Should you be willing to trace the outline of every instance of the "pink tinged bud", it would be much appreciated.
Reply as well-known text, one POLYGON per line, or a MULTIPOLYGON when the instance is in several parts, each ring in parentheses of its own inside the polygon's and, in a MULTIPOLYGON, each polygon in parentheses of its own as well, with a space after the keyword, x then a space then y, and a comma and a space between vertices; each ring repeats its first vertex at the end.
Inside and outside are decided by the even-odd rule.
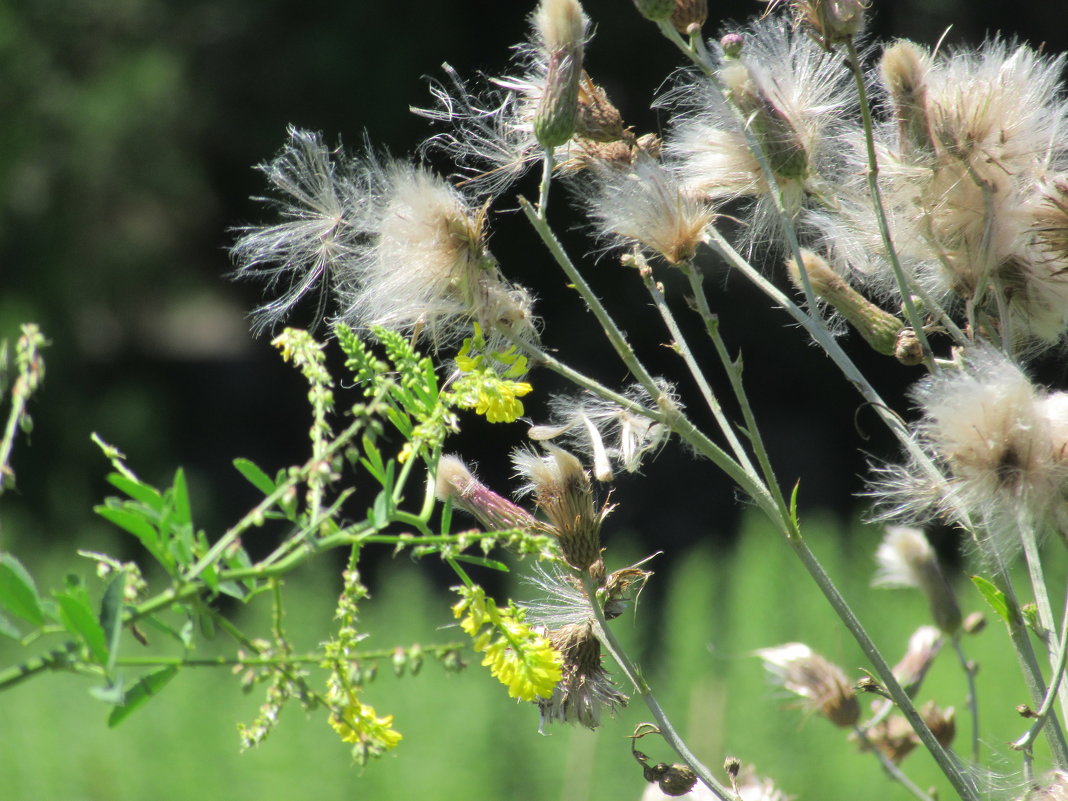
POLYGON ((934 660, 940 651, 944 641, 942 634, 938 629, 932 626, 922 626, 916 630, 910 638, 906 653, 893 669, 893 673, 904 690, 911 696, 918 690, 934 660))
POLYGON ((731 33, 721 37, 720 44, 726 59, 736 59, 741 55, 745 41, 744 36, 737 33, 731 33))
POLYGON ((541 528, 541 524, 529 513, 491 490, 475 478, 460 459, 452 456, 444 456, 439 460, 436 481, 436 497, 441 501, 451 500, 455 506, 472 515, 488 530, 529 529, 541 528))

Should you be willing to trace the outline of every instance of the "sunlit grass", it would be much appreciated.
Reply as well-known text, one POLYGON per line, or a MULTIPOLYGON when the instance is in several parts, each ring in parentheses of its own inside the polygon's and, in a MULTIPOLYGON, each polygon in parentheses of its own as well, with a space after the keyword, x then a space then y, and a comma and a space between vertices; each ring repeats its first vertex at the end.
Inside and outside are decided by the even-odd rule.
MULTIPOLYGON (((405 739, 396 751, 360 771, 319 713, 308 718, 295 705, 263 746, 240 754, 235 724, 255 717, 263 688, 242 696, 237 678, 224 669, 186 668, 162 693, 113 731, 105 726, 108 707, 88 695, 90 681, 62 674, 36 678, 0 696, 0 729, 6 734, 0 762, 4 798, 201 801, 208 795, 235 801, 303 798, 330 799, 638 799, 644 785, 626 735, 650 714, 635 703, 597 733, 555 727, 548 737, 537 734, 537 712, 531 705, 514 703, 469 653, 470 668, 459 675, 448 675, 430 659, 417 677, 395 678, 386 663, 364 695, 380 714, 392 714, 405 739)), ((889 784, 871 756, 860 754, 824 719, 808 718, 768 683, 753 650, 790 641, 804 640, 858 678, 864 660, 792 555, 760 519, 753 516, 731 551, 698 548, 652 579, 665 587, 663 610, 645 600, 614 623, 623 638, 645 657, 647 676, 696 752, 716 769, 729 753, 775 779, 786 792, 805 799, 909 798, 902 788, 889 784)), ((909 592, 868 589, 878 532, 866 528, 847 533, 807 520, 810 540, 893 663, 913 629, 927 620, 924 600, 909 592)), ((448 611, 449 599, 422 576, 419 566, 400 559, 385 566, 375 595, 362 606, 369 648, 461 639, 448 611)), ((966 642, 971 657, 979 660, 984 742, 1010 775, 1020 763, 1004 744, 1025 729, 1012 707, 1028 700, 1000 628, 993 620, 985 633, 966 642)), ((287 581, 287 629, 298 648, 312 645, 332 615, 337 578, 309 569, 287 581)), ((958 748, 966 751, 969 728, 960 671, 949 651, 943 654, 920 695, 958 708, 958 748)), ((951 794, 927 755, 917 752, 903 764, 917 782, 951 794)), ((647 737, 639 746, 655 760, 670 760, 667 748, 647 737)), ((961 583, 965 611, 983 609, 977 592, 961 583)), ((232 645, 220 634, 211 646, 232 654, 232 645)), ((141 646, 129 639, 122 653, 136 656, 141 646)), ((1049 568, 1052 582, 1063 582, 1060 565, 1049 568)), ((522 599, 530 590, 519 585, 511 594, 522 599)))

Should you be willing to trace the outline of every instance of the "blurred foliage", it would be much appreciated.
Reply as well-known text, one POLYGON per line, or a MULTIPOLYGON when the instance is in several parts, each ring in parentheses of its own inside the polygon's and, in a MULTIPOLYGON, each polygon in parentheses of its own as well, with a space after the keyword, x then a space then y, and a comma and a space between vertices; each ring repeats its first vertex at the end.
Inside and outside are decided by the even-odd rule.
MULTIPOLYGON (((349 753, 322 719, 287 710, 281 727, 260 747, 240 754, 236 722, 250 718, 261 701, 259 692, 243 697, 226 669, 190 668, 180 671, 163 694, 111 731, 104 724, 110 708, 89 696, 86 686, 57 676, 15 688, 0 705, 0 728, 20 734, 0 755, 0 770, 11 798, 128 800, 155 795, 165 776, 168 801, 193 801, 224 780, 227 799, 421 799, 638 800, 644 785, 626 737, 649 713, 636 701, 596 733, 559 725, 540 737, 536 707, 507 702, 504 689, 468 656, 473 668, 453 676, 429 662, 417 678, 399 678, 384 668, 365 693, 379 711, 392 713, 404 739, 396 752, 361 771, 349 765, 349 753)), ((875 759, 857 752, 840 731, 818 716, 808 717, 768 681, 753 650, 801 639, 857 677, 865 661, 787 547, 757 514, 746 518, 737 547, 726 549, 702 544, 669 571, 653 562, 658 599, 645 592, 616 625, 632 652, 640 653, 658 696, 698 755, 715 768, 728 753, 774 778, 784 791, 800 798, 909 799, 908 791, 887 781, 875 759)), ((889 656, 900 654, 911 631, 927 619, 926 604, 918 592, 870 589, 875 531, 808 519, 810 540, 889 656)), ((432 588, 421 569, 397 565, 390 581, 363 604, 363 622, 376 634, 367 647, 407 646, 416 639, 458 637, 449 607, 454 599, 432 588)), ((994 622, 985 633, 966 641, 969 657, 978 660, 984 747, 1015 765, 1005 743, 1025 728, 1012 707, 1026 696, 1011 652, 994 622)), ((288 625, 296 649, 316 646, 308 638, 332 613, 341 578, 318 561, 290 580, 288 625)), ((919 696, 957 707, 960 743, 968 728, 959 668, 948 648, 936 663, 919 696)), ((902 765, 920 785, 947 788, 927 754, 916 751, 902 765)), ((70 566, 62 550, 37 566, 57 580, 70 566)), ((959 587, 965 611, 989 611, 963 578, 959 587)), ((205 647, 200 657, 228 653, 221 638, 205 647)), ((532 588, 522 583, 508 590, 515 598, 529 598, 532 588)), ((269 622, 238 616, 237 625, 258 627, 269 622)), ((667 748, 648 743, 652 758, 666 758, 667 748)), ((641 555, 615 551, 619 565, 641 555)))

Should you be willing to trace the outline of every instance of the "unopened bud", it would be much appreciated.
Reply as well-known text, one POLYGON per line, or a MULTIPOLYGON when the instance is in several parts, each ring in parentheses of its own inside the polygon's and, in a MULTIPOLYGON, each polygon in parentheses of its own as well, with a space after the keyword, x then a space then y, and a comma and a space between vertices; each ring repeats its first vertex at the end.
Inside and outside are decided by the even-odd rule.
POLYGON ((924 351, 922 343, 912 328, 904 327, 898 333, 893 356, 902 364, 906 366, 915 366, 923 363, 924 357, 924 351))
POLYGON ((729 756, 724 760, 724 770, 732 782, 737 779, 741 768, 741 762, 737 757, 729 756))
MULTIPOLYGON (((870 302, 854 289, 818 255, 811 251, 801 250, 802 261, 812 289, 816 296, 832 305, 868 343, 877 352, 887 355, 894 355, 897 346, 898 334, 905 327, 899 319, 870 302)), ((787 265, 791 280, 799 289, 803 288, 801 273, 795 260, 789 259, 787 265)))
POLYGON ((525 510, 494 492, 479 481, 459 458, 447 454, 439 459, 436 477, 435 494, 439 501, 451 500, 455 506, 471 514, 488 530, 527 529, 542 529, 538 520, 525 510))
POLYGON ((634 0, 634 3, 639 12, 646 18, 657 22, 669 19, 673 14, 675 7, 675 0, 634 0))
POLYGON ((555 148, 567 142, 574 133, 578 115, 579 85, 582 73, 583 53, 587 19, 577 0, 543 0, 534 16, 534 23, 544 48, 547 65, 543 92, 535 111, 533 125, 535 137, 540 145, 547 149, 555 148))
POLYGON ((720 41, 720 45, 723 51, 724 57, 731 60, 736 59, 741 55, 745 42, 744 36, 737 33, 731 33, 723 36, 720 41))
POLYGON ((675 0, 675 7, 671 17, 672 23, 680 34, 689 35, 694 25, 698 30, 703 26, 707 18, 708 10, 707 0, 675 0))

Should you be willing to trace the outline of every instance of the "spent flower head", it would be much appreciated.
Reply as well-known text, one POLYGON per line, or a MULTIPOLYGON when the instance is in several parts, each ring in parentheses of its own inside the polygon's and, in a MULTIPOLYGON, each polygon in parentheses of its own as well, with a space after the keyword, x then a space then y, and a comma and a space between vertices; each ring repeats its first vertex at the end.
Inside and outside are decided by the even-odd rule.
MULTIPOLYGON (((550 420, 548 424, 532 426, 528 434, 531 439, 542 441, 560 439, 585 455, 593 465, 595 478, 603 482, 613 480, 614 465, 628 472, 636 472, 645 457, 659 449, 666 441, 669 434, 664 425, 632 408, 626 408, 591 394, 584 394, 579 396, 559 395, 553 397, 550 403, 550 420)), ((641 385, 635 383, 625 391, 628 398, 651 412, 656 404, 641 385)), ((674 406, 679 405, 673 385, 665 381, 660 381, 661 394, 674 406)))
POLYGON ((876 553, 878 570, 873 582, 873 586, 890 587, 905 587, 919 589, 927 598, 933 619, 945 634, 953 635, 960 627, 962 619, 961 612, 954 592, 942 570, 934 550, 922 530, 901 526, 888 526, 886 534, 876 553))
POLYGON ((860 717, 859 705, 855 694, 841 669, 803 643, 795 642, 771 648, 761 649, 756 652, 775 681, 802 699, 801 706, 807 710, 821 714, 836 726, 845 727, 854 725, 860 717))
POLYGON ((1068 486, 1068 424, 1068 397, 1061 393, 1049 394, 1036 387, 1012 360, 987 345, 971 349, 955 369, 948 367, 922 380, 911 392, 924 415, 914 427, 915 442, 927 459, 914 458, 909 466, 885 468, 873 491, 887 515, 917 521, 938 513, 956 522, 967 522, 970 517, 983 524, 989 535, 981 544, 1007 556, 1018 549, 1020 524, 1040 526, 1061 519, 1068 486))
POLYGON ((359 159, 325 148, 319 135, 290 128, 290 142, 276 160, 262 169, 284 196, 279 202, 284 223, 244 228, 231 253, 239 264, 238 276, 267 277, 269 288, 284 283, 284 293, 255 312, 257 328, 266 328, 286 318, 300 299, 314 288, 333 294, 338 320, 363 330, 376 325, 414 333, 426 332, 437 345, 452 344, 470 332, 473 321, 486 331, 534 337, 529 296, 503 278, 486 244, 485 211, 428 169, 368 153, 359 159))
POLYGON ((719 204, 740 198, 751 201, 742 219, 746 226, 745 238, 750 245, 778 241, 779 215, 760 164, 747 143, 746 128, 755 137, 779 185, 788 214, 797 217, 807 205, 824 202, 828 184, 841 170, 838 134, 854 100, 848 90, 847 75, 838 57, 822 49, 804 33, 793 30, 787 21, 777 16, 759 20, 741 32, 742 42, 733 37, 726 51, 721 43, 714 48, 718 62, 718 85, 687 73, 677 88, 661 99, 659 105, 675 113, 672 132, 666 143, 666 152, 678 162, 684 185, 719 204))

